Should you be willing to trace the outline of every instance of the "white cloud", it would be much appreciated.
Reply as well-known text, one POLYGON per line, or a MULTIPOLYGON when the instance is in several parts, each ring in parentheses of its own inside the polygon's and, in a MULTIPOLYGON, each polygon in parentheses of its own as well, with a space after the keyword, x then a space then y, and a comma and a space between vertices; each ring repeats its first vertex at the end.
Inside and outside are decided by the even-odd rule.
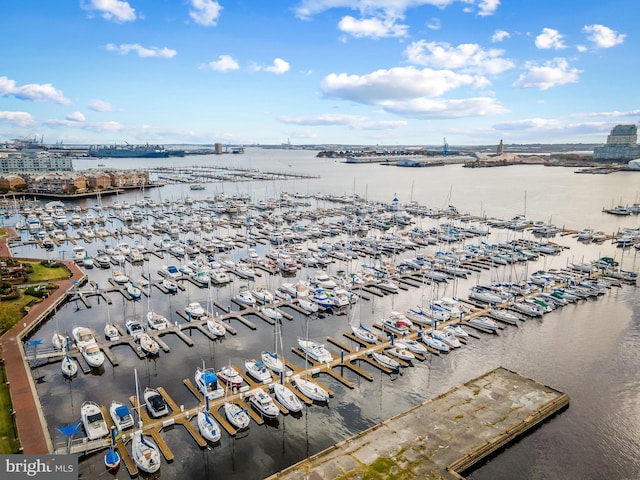
POLYGON ((66 98, 61 90, 57 89, 50 84, 28 84, 20 86, 16 86, 16 82, 7 78, 5 75, 0 78, 0 96, 13 96, 21 100, 40 101, 49 101, 60 104, 69 104, 71 101, 66 98))
POLYGON ((407 36, 408 25, 396 24, 396 18, 390 16, 382 17, 377 17, 358 19, 351 16, 345 16, 339 22, 338 27, 341 31, 350 35, 356 38, 363 38, 367 37, 375 39, 389 37, 403 37, 407 36))
POLYGON ((88 0, 80 4, 82 9, 90 11, 99 11, 103 19, 120 23, 132 21, 136 19, 135 9, 130 6, 128 2, 119 0, 88 0))
POLYGON ((617 117, 621 118, 626 117, 635 117, 640 116, 640 108, 635 110, 627 111, 615 111, 617 110, 606 112, 592 112, 584 114, 574 114, 577 116, 588 117, 586 118, 593 117, 617 117))
POLYGON ((111 103, 100 100, 92 100, 89 104, 89 109, 100 112, 107 112, 114 111, 115 109, 111 103))
POLYGON ((497 9, 500 4, 500 0, 480 0, 478 4, 479 11, 478 14, 480 16, 486 16, 493 15, 497 9))
POLYGON ((197 23, 204 26, 215 26, 220 15, 220 13, 223 8, 216 0, 192 0, 190 1, 192 9, 189 12, 190 17, 197 23))
POLYGON ((498 103, 495 99, 488 97, 474 97, 463 99, 449 99, 417 98, 406 101, 390 102, 382 104, 383 108, 390 113, 411 117, 426 118, 458 118, 474 116, 481 116, 501 114, 507 113, 509 110, 498 103))
POLYGON ((502 133, 507 132, 512 136, 517 133, 522 140, 531 139, 535 141, 542 136, 553 137, 560 139, 569 139, 584 136, 592 136, 593 134, 609 132, 613 125, 606 122, 568 122, 563 119, 530 118, 500 123, 493 125, 492 128, 502 133))
POLYGON ((86 118, 81 112, 77 111, 66 116, 65 118, 70 121, 75 122, 83 122, 87 119, 86 118))
POLYGON ((497 29, 499 30, 495 30, 494 34, 492 35, 491 40, 494 43, 501 42, 505 39, 510 37, 510 33, 506 31, 497 29))
POLYGON ((35 124, 32 117, 29 113, 25 112, 18 112, 0 111, 0 122, 12 124, 21 127, 26 127, 31 126, 35 124))
POLYGON ((148 58, 152 57, 167 58, 171 58, 175 56, 177 52, 175 50, 167 48, 149 47, 144 47, 139 44, 123 44, 117 45, 110 43, 105 46, 106 49, 110 51, 114 51, 122 55, 126 55, 131 51, 136 52, 139 57, 148 58))
POLYGON ((536 47, 540 49, 552 49, 557 50, 567 48, 563 41, 563 35, 557 30, 549 28, 543 28, 542 33, 536 37, 535 42, 536 47))
POLYGON ((553 87, 570 83, 577 83, 581 71, 575 68, 570 68, 566 59, 562 58, 556 58, 546 62, 542 65, 538 65, 533 62, 526 62, 525 67, 529 70, 519 76, 518 80, 512 86, 516 88, 537 88, 540 90, 546 90, 553 87))
POLYGON ((331 74, 325 77, 322 83, 321 88, 325 95, 366 104, 379 104, 390 99, 397 100, 404 100, 422 96, 431 97, 441 96, 452 89, 466 85, 473 85, 477 79, 470 75, 460 74, 447 70, 416 69, 415 67, 396 67, 388 70, 378 70, 366 75, 331 74))
POLYGON ((43 123, 51 128, 67 128, 71 127, 93 132, 116 132, 125 130, 125 126, 117 122, 112 121, 106 122, 82 122, 67 119, 63 120, 48 120, 43 123))
POLYGON ((579 51, 577 52, 583 53, 588 51, 588 48, 584 45, 577 45, 576 48, 579 51))
POLYGON ((427 28, 431 29, 432 30, 439 30, 441 27, 441 21, 439 18, 433 17, 426 24, 427 28))
POLYGON ((309 126, 345 126, 357 130, 383 130, 394 129, 408 124, 405 120, 387 121, 374 121, 364 116, 333 114, 320 114, 322 115, 300 116, 299 117, 285 116, 277 117, 282 123, 309 126))
POLYGON ((409 45, 405 51, 408 61, 412 63, 437 68, 444 68, 454 70, 460 70, 466 73, 472 73, 496 75, 514 67, 513 61, 501 57, 505 50, 495 49, 484 50, 477 44, 461 44, 454 47, 447 43, 441 42, 428 42, 421 40, 409 45))
POLYGON ((616 45, 623 43, 626 36, 625 34, 619 34, 613 30, 605 26, 597 24, 584 26, 583 30, 587 35, 589 40, 598 48, 610 48, 616 45))
POLYGON ((207 66, 211 69, 216 71, 225 72, 232 70, 237 70, 240 68, 238 63, 232 56, 228 55, 219 55, 218 60, 216 61, 209 62, 207 66))
POLYGON ((464 86, 476 86, 480 83, 478 77, 446 70, 417 69, 413 67, 398 67, 387 70, 379 70, 366 75, 329 74, 322 82, 321 89, 326 96, 337 98, 367 105, 375 105, 381 107, 384 111, 400 115, 425 118, 445 118, 504 113, 507 110, 490 97, 483 97, 464 99, 446 99, 438 98, 453 89, 464 86))
POLYGON ((258 71, 264 71, 272 73, 279 75, 285 73, 290 70, 290 66, 288 62, 280 58, 275 58, 272 65, 264 66, 258 65, 256 64, 252 65, 253 70, 258 71))
POLYGON ((464 8, 464 12, 474 12, 473 6, 477 6, 479 16, 486 16, 494 14, 500 4, 500 0, 301 0, 298 5, 293 8, 295 14, 299 19, 308 20, 315 15, 334 8, 345 8, 358 11, 363 15, 370 15, 398 16, 403 15, 405 11, 411 8, 417 8, 424 5, 428 5, 443 9, 450 5, 461 1, 471 7, 464 8))

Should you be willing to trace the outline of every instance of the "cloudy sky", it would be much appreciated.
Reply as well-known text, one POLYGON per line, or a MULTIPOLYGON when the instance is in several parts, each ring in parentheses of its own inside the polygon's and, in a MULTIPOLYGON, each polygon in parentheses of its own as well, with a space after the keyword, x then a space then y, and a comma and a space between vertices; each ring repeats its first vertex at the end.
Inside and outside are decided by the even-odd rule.
POLYGON ((640 117, 637 22, 640 17, 637 0, 372 0, 65 0, 61 1, 7 0, 0 8, 1 53, 0 70, 0 140, 34 135, 48 143, 152 143, 333 144, 440 145, 445 137, 450 145, 508 143, 603 143, 612 125, 637 122, 640 117))

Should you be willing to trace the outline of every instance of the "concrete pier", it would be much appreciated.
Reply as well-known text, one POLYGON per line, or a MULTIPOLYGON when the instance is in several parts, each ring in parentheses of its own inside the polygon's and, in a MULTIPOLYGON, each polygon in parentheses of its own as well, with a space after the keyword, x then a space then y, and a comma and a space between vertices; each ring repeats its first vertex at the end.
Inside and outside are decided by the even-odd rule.
POLYGON ((271 476, 267 480, 297 480, 302 478, 316 480, 369 478, 368 472, 387 473, 395 478, 416 478, 463 479, 462 474, 475 464, 526 433, 541 422, 568 406, 569 395, 500 367, 419 405, 282 471, 271 476))

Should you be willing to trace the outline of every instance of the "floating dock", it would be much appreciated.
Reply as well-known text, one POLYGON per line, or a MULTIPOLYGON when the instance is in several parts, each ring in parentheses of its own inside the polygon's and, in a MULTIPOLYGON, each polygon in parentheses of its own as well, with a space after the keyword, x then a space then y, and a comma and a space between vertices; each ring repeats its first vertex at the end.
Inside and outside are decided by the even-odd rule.
POLYGON ((344 480, 368 478, 368 473, 376 472, 399 478, 418 478, 463 479, 462 474, 480 461, 528 432, 536 426, 569 405, 569 395, 500 367, 421 404, 267 478, 266 480, 296 480, 302 478, 325 480, 337 478, 344 480))

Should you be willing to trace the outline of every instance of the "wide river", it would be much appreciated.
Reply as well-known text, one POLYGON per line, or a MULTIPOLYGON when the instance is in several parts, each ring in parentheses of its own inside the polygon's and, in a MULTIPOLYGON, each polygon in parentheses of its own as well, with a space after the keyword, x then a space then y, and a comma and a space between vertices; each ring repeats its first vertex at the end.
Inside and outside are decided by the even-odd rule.
MULTIPOLYGON (((372 383, 344 370, 346 377, 358 385, 352 391, 325 375, 317 378, 336 393, 326 406, 307 406, 300 417, 282 416, 276 426, 251 424, 248 432, 234 439, 224 432, 220 444, 201 451, 181 426, 171 427, 162 433, 176 457, 172 464, 162 463, 160 478, 260 479, 493 368, 502 366, 570 394, 570 407, 468 475, 472 479, 640 479, 640 298, 635 287, 612 288, 598 299, 564 306, 538 320, 529 320, 503 330, 496 336, 481 334, 459 350, 414 364, 395 379, 361 364, 376 377, 372 383)), ((574 230, 590 227, 611 234, 624 227, 639 228, 639 216, 618 217, 601 212, 603 207, 638 202, 640 174, 631 172, 606 175, 579 175, 569 168, 533 166, 469 169, 456 165, 426 168, 401 168, 371 164, 352 165, 315 157, 315 151, 247 149, 244 155, 200 156, 167 159, 84 159, 75 161, 75 169, 92 168, 99 162, 115 168, 204 165, 238 166, 266 171, 286 171, 320 176, 302 180, 211 183, 201 192, 179 185, 120 195, 116 200, 134 202, 144 194, 156 200, 177 200, 188 194, 196 201, 218 193, 250 193, 255 201, 279 196, 282 192, 356 194, 371 201, 391 202, 395 196, 402 205, 412 200, 436 209, 451 205, 472 215, 508 218, 519 215, 574 230)), ((238 334, 213 342, 194 330, 192 348, 173 335, 162 337, 172 350, 152 360, 139 360, 127 345, 113 349, 120 363, 115 368, 107 361, 102 375, 79 375, 70 382, 63 379, 58 364, 34 368, 33 372, 54 443, 65 443, 54 428, 78 422, 80 406, 85 399, 108 405, 115 399, 125 402, 135 391, 133 370, 137 368, 141 388, 163 386, 178 404, 193 407, 197 401, 182 383, 201 365, 218 368, 230 362, 238 366, 273 346, 273 327, 254 316, 255 332, 235 322, 238 334)), ((579 243, 573 235, 558 236, 550 240, 568 247, 561 255, 543 257, 526 267, 493 269, 434 290, 428 286, 362 302, 343 315, 326 315, 309 320, 290 309, 294 319, 283 323, 284 351, 290 361, 303 364, 291 351, 298 337, 340 338, 353 317, 370 326, 392 310, 403 311, 435 296, 465 296, 472 284, 524 276, 538 269, 560 268, 606 256, 615 257, 625 270, 640 270, 636 248, 619 249, 609 241, 599 245, 579 243)), ((68 303, 33 336, 48 345, 55 329, 69 331, 76 325, 89 325, 101 334, 107 318, 123 325, 124 318, 147 310, 146 300, 135 304, 114 293, 111 307, 93 297, 91 310, 79 302, 68 303)), ((173 321, 183 321, 175 312, 191 301, 207 302, 207 290, 191 286, 176 296, 167 296, 154 289, 150 303, 173 321)), ((81 478, 114 478, 104 470, 101 454, 81 461, 81 478)), ((150 270, 155 279, 162 264, 177 261, 152 257, 145 267, 127 267, 126 274, 135 279, 150 270)), ((493 229, 486 242, 533 238, 530 233, 493 229)), ((212 296, 226 306, 242 282, 237 279, 229 286, 212 290, 212 296)), ((357 268, 375 261, 362 259, 349 265, 339 262, 330 265, 328 273, 357 268)), ((88 275, 101 285, 107 285, 111 270, 92 270, 88 275)), ((32 247, 18 247, 13 254, 45 257, 45 253, 32 247)), ((283 280, 277 276, 258 280, 273 291, 283 280)), ((340 204, 310 199, 312 207, 329 208, 340 204)), ((416 217, 416 226, 429 227, 439 220, 416 217)), ((47 255, 69 255, 72 245, 66 245, 47 255)), ((88 253, 94 254, 103 242, 87 244, 88 253)), ((77 202, 85 208, 96 203, 94 199, 77 202)), ((232 260, 244 255, 247 250, 231 252, 232 260)), ((257 252, 263 256, 268 247, 258 243, 257 252)), ((309 272, 301 270, 298 278, 306 279, 309 272)), ((116 197, 102 199, 107 207, 116 197)), ((106 228, 120 226, 113 219, 106 228)), ((128 476, 122 466, 118 477, 128 476)), ((440 426, 425 425, 426 431, 440 426)), ((421 252, 435 252, 435 246, 421 252)))

